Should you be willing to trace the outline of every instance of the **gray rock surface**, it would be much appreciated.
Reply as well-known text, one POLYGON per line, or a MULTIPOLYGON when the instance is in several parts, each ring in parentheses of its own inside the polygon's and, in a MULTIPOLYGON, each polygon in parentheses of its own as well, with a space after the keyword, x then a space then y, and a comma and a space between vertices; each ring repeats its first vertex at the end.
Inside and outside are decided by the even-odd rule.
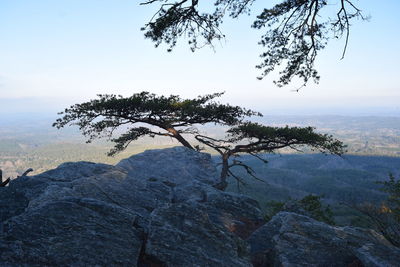
POLYGON ((315 220, 305 216, 289 212, 280 212, 269 222, 258 229, 247 240, 251 247, 251 255, 254 266, 370 266, 399 266, 400 260, 400 249, 393 246, 381 235, 372 230, 350 227, 335 227, 315 220))
POLYGON ((192 263, 201 266, 215 266, 228 263, 232 266, 249 266, 250 262, 247 244, 232 230, 232 225, 249 225, 259 223, 261 219, 260 211, 255 201, 243 196, 218 191, 211 186, 218 181, 215 166, 208 154, 200 153, 181 147, 168 149, 147 151, 124 160, 115 166, 87 162, 65 163, 54 169, 33 177, 25 176, 12 181, 8 187, 0 188, 0 266, 165 266, 187 266, 192 263), (241 217, 241 207, 246 208, 241 217))
POLYGON ((109 265, 136 265, 142 242, 140 238, 140 231, 132 226, 134 215, 124 209, 90 198, 63 198, 65 199, 50 202, 33 209, 29 209, 20 215, 10 219, 3 224, 3 232, 1 236, 2 241, 0 247, 2 265, 55 266, 83 266, 99 264, 109 265))
POLYGON ((178 185, 187 185, 188 183, 197 182, 212 185, 218 182, 217 176, 219 176, 209 154, 196 152, 185 147, 175 147, 171 149, 148 150, 142 153, 123 160, 115 166, 123 168, 136 177, 148 179, 154 178, 178 185))
POLYGON ((207 208, 201 203, 196 205, 184 203, 177 204, 168 204, 155 210, 151 215, 148 237, 146 247, 146 253, 171 266, 251 266, 247 245, 244 241, 225 229, 222 224, 214 224, 208 215, 207 208))

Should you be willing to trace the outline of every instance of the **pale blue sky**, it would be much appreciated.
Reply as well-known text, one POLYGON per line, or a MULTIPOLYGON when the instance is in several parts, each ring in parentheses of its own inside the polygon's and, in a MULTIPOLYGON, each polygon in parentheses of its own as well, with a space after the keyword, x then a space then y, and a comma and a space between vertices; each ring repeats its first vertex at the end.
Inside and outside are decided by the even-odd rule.
MULTIPOLYGON (((222 29, 228 38, 221 44, 217 44, 215 52, 207 47, 194 53, 190 52, 185 40, 171 53, 166 53, 166 46, 155 49, 153 43, 145 39, 140 29, 153 13, 154 8, 140 6, 136 0, 0 0, 0 104, 7 103, 0 108, 11 112, 20 106, 12 104, 18 99, 23 99, 26 110, 35 111, 62 107, 92 98, 99 93, 111 93, 127 95, 144 90, 160 94, 178 94, 188 97, 219 91, 227 91, 223 101, 263 110, 296 108, 300 109, 330 107, 339 109, 350 108, 382 107, 400 109, 400 69, 398 65, 400 61, 400 0, 362 0, 356 1, 366 15, 371 15, 371 22, 354 22, 346 59, 340 60, 344 40, 332 43, 320 55, 317 66, 322 77, 319 85, 310 84, 299 93, 290 92, 298 86, 294 84, 283 88, 276 88, 271 81, 277 76, 272 75, 259 82, 256 77, 260 72, 254 67, 259 61, 258 55, 263 50, 256 44, 262 32, 249 28, 255 14, 249 17, 245 16, 237 20, 227 19, 222 29)), ((266 2, 259 0, 256 9, 266 2)))

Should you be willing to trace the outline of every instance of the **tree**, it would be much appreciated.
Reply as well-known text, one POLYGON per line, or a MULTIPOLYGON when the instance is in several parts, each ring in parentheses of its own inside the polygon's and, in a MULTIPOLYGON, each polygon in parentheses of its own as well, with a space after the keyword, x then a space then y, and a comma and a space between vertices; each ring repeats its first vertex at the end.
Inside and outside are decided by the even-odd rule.
POLYGON ((99 99, 92 100, 81 104, 76 104, 58 114, 62 115, 52 126, 59 128, 69 125, 77 125, 89 142, 96 138, 107 137, 116 144, 108 155, 113 155, 123 150, 133 141, 145 136, 165 136, 174 138, 184 146, 194 150, 194 147, 184 138, 183 134, 193 135, 199 142, 213 149, 221 155, 222 161, 222 168, 220 178, 220 183, 215 186, 223 191, 227 185, 226 179, 229 175, 241 181, 230 169, 234 166, 241 166, 254 177, 254 171, 241 161, 237 159, 240 154, 249 154, 265 162, 258 154, 263 153, 271 153, 278 149, 289 147, 295 149, 305 146, 324 152, 328 152, 339 155, 343 153, 344 147, 340 141, 334 139, 329 135, 315 133, 312 127, 301 128, 297 127, 269 127, 256 123, 244 122, 245 117, 263 115, 260 113, 237 106, 215 102, 213 99, 222 95, 222 92, 198 97, 194 99, 182 99, 178 96, 172 95, 168 97, 160 96, 146 92, 141 92, 127 98, 113 95, 99 95, 99 99), (200 134, 195 126, 208 123, 231 126, 226 139, 219 140, 200 134), (112 138, 115 130, 124 126, 126 132, 115 138, 112 138), (230 165, 229 161, 231 157, 235 158, 230 165))
POLYGON ((238 124, 243 118, 254 115, 261 116, 260 113, 227 104, 223 104, 213 101, 214 98, 219 97, 224 93, 218 93, 201 96, 194 99, 182 99, 178 96, 172 95, 168 97, 162 96, 157 96, 148 92, 141 92, 126 98, 114 95, 99 95, 99 99, 95 99, 81 104, 76 104, 59 113, 62 117, 56 120, 53 126, 59 129, 67 125, 77 125, 84 136, 88 137, 87 143, 99 137, 109 137, 115 144, 114 148, 108 154, 113 155, 123 150, 133 141, 145 136, 155 137, 156 136, 164 136, 174 138, 184 146, 193 149, 193 147, 182 135, 189 134, 193 135, 198 133, 195 125, 203 125, 209 123, 232 126, 238 124), (127 126, 125 133, 115 138, 111 139, 115 130, 127 126))
POLYGON ((203 135, 196 135, 196 139, 200 142, 212 148, 221 155, 222 161, 222 166, 219 185, 216 186, 221 189, 225 189, 227 185, 227 177, 231 176, 235 178, 240 182, 240 178, 232 172, 231 168, 235 166, 243 167, 250 175, 257 179, 253 170, 243 162, 237 159, 242 154, 248 154, 266 163, 268 162, 258 155, 261 153, 272 153, 278 149, 289 148, 299 151, 302 147, 307 146, 314 150, 340 155, 344 153, 345 147, 341 141, 335 139, 330 135, 316 133, 312 127, 271 127, 251 122, 242 122, 242 123, 227 130, 228 135, 226 139, 216 139, 203 135), (232 156, 234 158, 232 162, 229 161, 232 156))
POLYGON ((372 224, 371 226, 376 230, 382 234, 385 238, 395 246, 400 247, 400 180, 395 178, 393 174, 389 174, 389 181, 377 181, 378 184, 382 184, 384 186, 380 189, 388 194, 387 200, 379 205, 369 203, 357 204, 353 204, 347 206, 359 212, 366 217, 368 222, 372 224))
POLYGON ((329 224, 333 225, 335 224, 332 211, 329 205, 324 206, 321 201, 321 196, 309 194, 300 200, 290 200, 285 203, 285 202, 272 201, 268 202, 267 210, 269 210, 265 216, 265 220, 269 221, 278 213, 282 211, 294 212, 300 214, 308 216, 316 220, 329 224))
MULTIPOLYGON (((325 47, 329 39, 345 37, 345 43, 342 58, 344 57, 349 40, 351 21, 355 19, 365 19, 358 7, 354 4, 354 0, 282 0, 271 8, 265 8, 256 18, 251 27, 258 29, 266 29, 259 43, 267 50, 259 56, 263 59, 256 67, 262 70, 261 75, 257 78, 261 79, 283 63, 287 65, 280 72, 280 77, 275 83, 279 86, 287 85, 295 76, 301 78, 305 85, 311 78, 317 83, 320 77, 313 65, 319 51, 325 47)), ((141 5, 159 5, 159 9, 150 20, 142 29, 145 33, 145 36, 155 42, 156 46, 165 43, 169 46, 168 51, 172 50, 180 37, 186 37, 190 46, 193 51, 206 45, 213 45, 213 41, 220 40, 225 37, 219 28, 225 16, 236 18, 243 14, 250 14, 251 7, 255 0, 213 0, 214 7, 212 12, 200 12, 200 2, 204 4, 208 1, 190 0, 148 0, 141 3, 141 5)))
POLYGON ((386 203, 383 203, 379 206, 374 204, 368 203, 364 203, 362 204, 354 205, 350 205, 349 207, 361 213, 366 219, 368 223, 369 228, 372 228, 380 233, 390 242, 395 246, 400 247, 400 221, 398 216, 388 207, 386 203))
MULTIPOLYGON (((4 187, 8 185, 10 183, 11 179, 10 177, 9 177, 3 181, 3 174, 1 168, 0 171, 0 187, 4 187)), ((25 176, 28 176, 26 175, 33 171, 33 169, 31 168, 27 169, 21 176, 17 176, 17 178, 25 176)))
POLYGON ((9 183, 11 178, 10 177, 6 179, 3 181, 2 171, 0 168, 0 187, 4 187, 9 183))
POLYGON ((393 174, 389 174, 389 181, 379 182, 378 183, 383 185, 382 191, 383 191, 389 194, 387 202, 388 202, 388 211, 389 213, 393 213, 394 216, 400 224, 400 179, 396 180, 393 174))

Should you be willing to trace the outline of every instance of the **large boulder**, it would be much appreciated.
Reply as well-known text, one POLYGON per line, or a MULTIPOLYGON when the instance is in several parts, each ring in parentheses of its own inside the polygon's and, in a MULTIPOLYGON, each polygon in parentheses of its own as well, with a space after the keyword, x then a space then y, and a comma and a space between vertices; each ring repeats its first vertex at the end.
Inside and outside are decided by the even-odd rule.
POLYGON ((33 209, 28 209, 23 213, 10 219, 3 223, 0 246, 1 256, 0 265, 7 266, 11 265, 18 266, 22 265, 33 266, 93 266, 98 264, 107 265, 136 265, 142 243, 140 229, 131 226, 135 215, 120 207, 90 198, 65 198, 61 200, 49 202, 33 209))
POLYGON ((64 266, 68 265, 83 266, 100 264, 105 265, 136 265, 141 251, 143 231, 141 228, 132 226, 142 214, 132 209, 134 198, 127 187, 122 186, 127 177, 126 171, 109 165, 84 162, 62 164, 53 170, 31 177, 21 177, 12 181, 9 186, 1 189, 0 194, 1 211, 0 234, 0 265, 7 266, 11 265, 18 266, 22 265, 33 266, 64 266), (7 200, 10 195, 14 196, 7 200))
POLYGON ((248 239, 251 249, 252 262, 254 266, 348 266, 399 266, 400 260, 400 249, 393 246, 381 235, 372 230, 350 227, 335 227, 315 220, 305 216, 290 212, 280 212, 272 218, 272 220, 254 232, 248 239))
POLYGON ((178 204, 168 204, 155 210, 151 215, 149 230, 146 246, 146 254, 159 262, 163 262, 170 266, 251 266, 247 245, 244 241, 225 229, 222 224, 213 223, 208 214, 207 209, 202 203, 195 205, 184 203, 178 204))
POLYGON ((199 182, 204 184, 215 185, 218 181, 218 174, 210 155, 206 153, 200 153, 185 147, 176 147, 168 149, 149 150, 121 161, 116 166, 123 168, 136 177, 145 179, 154 178, 178 185, 187 185, 193 182, 199 182))
POLYGON ((250 198, 235 194, 222 192, 212 186, 218 182, 217 172, 210 155, 193 151, 183 147, 177 147, 168 149, 147 151, 124 160, 115 166, 87 162, 65 163, 55 169, 32 177, 26 176, 13 180, 8 187, 0 188, 0 266, 140 266, 214 266, 228 264, 232 266, 250 266, 248 247, 241 237, 246 237, 250 234, 239 227, 253 229, 260 224, 261 214, 257 203, 250 198))

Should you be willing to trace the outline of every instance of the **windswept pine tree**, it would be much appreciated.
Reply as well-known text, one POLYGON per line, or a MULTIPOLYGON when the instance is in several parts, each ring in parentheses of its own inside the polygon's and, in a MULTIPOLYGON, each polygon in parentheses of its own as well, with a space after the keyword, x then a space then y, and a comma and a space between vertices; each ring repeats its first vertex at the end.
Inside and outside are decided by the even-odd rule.
POLYGON ((53 124, 54 127, 61 128, 67 125, 77 125, 84 136, 88 137, 88 142, 101 137, 111 138, 115 145, 108 155, 112 155, 123 150, 133 141, 145 136, 155 137, 158 136, 174 138, 184 146, 193 149, 193 147, 186 139, 183 135, 194 135, 198 133, 196 126, 210 123, 231 126, 239 124, 245 118, 251 116, 261 116, 261 113, 246 109, 242 107, 219 103, 213 100, 224 93, 218 93, 210 94, 191 99, 183 99, 175 95, 167 96, 169 97, 155 95, 148 92, 140 92, 127 97, 112 95, 99 95, 99 98, 80 104, 76 104, 58 114, 64 115, 53 124), (127 130, 121 135, 113 138, 114 132, 118 129, 123 127, 127 130))
POLYGON ((123 150, 133 141, 145 136, 155 137, 161 136, 174 138, 184 146, 194 150, 194 145, 188 142, 184 135, 192 135, 201 143, 213 149, 221 155, 222 163, 220 182, 216 187, 224 190, 227 185, 226 178, 231 176, 239 180, 241 179, 232 172, 231 167, 236 166, 244 167, 248 173, 254 176, 254 172, 245 164, 236 158, 242 154, 248 154, 261 159, 257 154, 264 153, 270 153, 283 148, 299 149, 305 145, 319 151, 340 155, 344 152, 344 144, 329 135, 316 133, 312 127, 301 128, 297 127, 269 127, 256 123, 243 121, 249 116, 261 116, 262 114, 251 110, 214 101, 215 98, 221 96, 222 92, 198 97, 194 99, 182 99, 178 96, 172 95, 168 97, 155 95, 148 92, 142 92, 126 98, 113 95, 99 95, 99 99, 92 100, 81 104, 76 104, 60 113, 61 117, 52 125, 59 128, 69 125, 77 125, 89 142, 97 138, 106 137, 116 144, 108 155, 113 155, 123 150), (227 132, 227 138, 222 140, 215 139, 206 135, 200 134, 196 126, 210 123, 232 127, 227 132), (122 127, 125 132, 118 137, 113 136, 116 130, 122 127), (233 162, 228 161, 233 157, 233 162))

